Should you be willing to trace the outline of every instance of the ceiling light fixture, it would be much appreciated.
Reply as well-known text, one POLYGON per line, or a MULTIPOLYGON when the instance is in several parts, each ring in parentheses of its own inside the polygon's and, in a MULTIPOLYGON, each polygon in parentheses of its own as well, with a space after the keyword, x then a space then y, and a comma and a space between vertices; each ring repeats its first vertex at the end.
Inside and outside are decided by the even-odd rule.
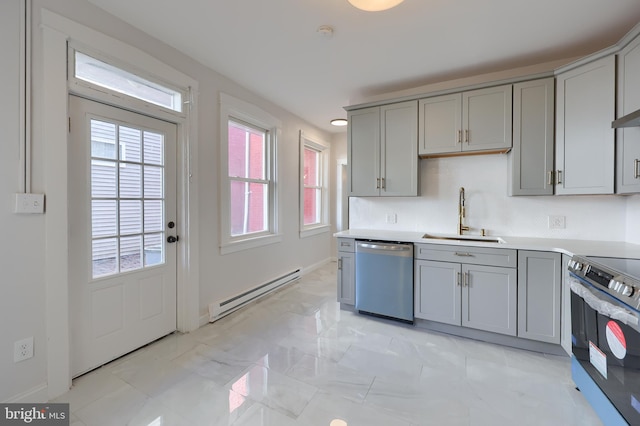
POLYGON ((350 4, 359 9, 366 11, 381 11, 389 9, 394 7, 398 5, 405 0, 348 0, 350 4))
POLYGON ((338 118, 330 121, 330 125, 331 124, 335 126, 346 126, 348 123, 347 119, 342 118, 338 118))

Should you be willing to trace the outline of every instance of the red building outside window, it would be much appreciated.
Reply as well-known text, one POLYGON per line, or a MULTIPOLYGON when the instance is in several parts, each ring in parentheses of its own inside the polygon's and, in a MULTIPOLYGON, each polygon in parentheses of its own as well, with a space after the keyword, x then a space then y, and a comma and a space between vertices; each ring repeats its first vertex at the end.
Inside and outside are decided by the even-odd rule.
POLYGON ((235 121, 229 120, 228 127, 228 165, 230 188, 230 221, 232 237, 269 231, 269 180, 267 163, 268 159, 267 144, 269 135, 268 131, 235 121))

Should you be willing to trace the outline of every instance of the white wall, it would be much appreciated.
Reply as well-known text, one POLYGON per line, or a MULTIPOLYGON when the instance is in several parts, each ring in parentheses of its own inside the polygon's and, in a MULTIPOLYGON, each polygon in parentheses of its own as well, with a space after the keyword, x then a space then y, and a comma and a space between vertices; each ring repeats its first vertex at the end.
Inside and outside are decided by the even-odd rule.
MULTIPOLYGON (((40 18, 41 9, 45 8, 143 51, 196 80, 199 85, 197 163, 195 180, 198 184, 199 218, 199 246, 194 248, 200 254, 200 298, 198 314, 205 318, 209 303, 238 293, 295 268, 311 268, 329 260, 332 241, 330 232, 302 239, 298 235, 298 168, 299 154, 298 133, 301 128, 308 136, 329 142, 332 136, 308 124, 295 115, 252 93, 232 81, 104 12, 83 0, 33 0, 34 67, 42 66, 43 51, 40 18), (219 130, 218 96, 221 91, 258 106, 283 121, 282 134, 279 145, 279 186, 283 219, 283 241, 277 244, 222 256, 219 251, 219 130)), ((19 0, 3 0, 0 4, 0 53, 5 60, 0 62, 0 91, 7 97, 0 107, 2 138, 0 142, 0 201, 0 215, 8 244, 3 244, 0 253, 0 265, 3 270, 0 303, 3 318, 0 331, 0 402, 23 397, 31 402, 46 393, 47 371, 47 353, 45 322, 45 266, 50 254, 56 251, 55 245, 45 247, 45 215, 19 216, 12 213, 10 195, 18 190, 19 118, 19 0), (35 357, 18 365, 13 363, 13 342, 27 336, 35 336, 35 357)), ((53 89, 49 80, 34 68, 34 108, 35 112, 33 155, 33 192, 42 192, 45 187, 44 177, 48 163, 45 157, 46 135, 38 134, 39 122, 47 113, 40 106, 44 92, 53 89)), ((67 224, 49 220, 46 225, 67 229, 67 224)), ((49 202, 66 203, 49 197, 49 202)))
POLYGON ((12 194, 20 190, 19 168, 20 144, 20 48, 20 0, 2 0, 0 4, 0 55, 4 58, 0 62, 0 92, 5 98, 0 104, 0 220, 3 230, 3 242, 0 246, 0 310, 2 317, 0 324, 0 401, 4 401, 26 392, 36 391, 44 385, 46 371, 44 318, 45 298, 43 283, 44 246, 43 241, 44 215, 17 215, 13 213, 12 194), (34 358, 17 363, 13 362, 14 341, 34 336, 34 358))
POLYGON ((640 244, 640 195, 629 196, 627 202, 627 236, 626 240, 633 243, 640 244))
POLYGON ((351 198, 350 209, 351 228, 392 229, 425 232, 456 234, 457 228, 457 206, 460 187, 464 187, 466 194, 466 224, 472 227, 471 233, 478 234, 483 227, 489 235, 630 241, 638 241, 639 227, 638 223, 639 197, 613 196, 569 196, 507 197, 507 167, 508 155, 494 154, 488 155, 420 160, 420 179, 421 197, 383 198, 351 198), (548 215, 561 215, 566 217, 566 229, 548 229, 548 215), (386 223, 386 216, 391 213, 397 214, 397 224, 386 223))

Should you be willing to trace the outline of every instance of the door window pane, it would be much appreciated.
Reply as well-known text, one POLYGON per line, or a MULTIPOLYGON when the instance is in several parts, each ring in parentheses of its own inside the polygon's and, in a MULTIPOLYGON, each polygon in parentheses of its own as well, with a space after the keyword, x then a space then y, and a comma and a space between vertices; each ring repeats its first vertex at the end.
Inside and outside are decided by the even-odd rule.
POLYGON ((161 264, 164 262, 163 244, 163 238, 164 234, 160 233, 161 234, 148 234, 144 236, 144 266, 151 266, 161 264))
POLYGON ((114 274, 118 272, 118 238, 110 238, 108 239, 101 239, 93 240, 92 245, 92 252, 93 278, 114 274))
POLYGON ((142 191, 141 178, 142 180, 141 166, 136 164, 126 164, 120 163, 120 170, 119 183, 120 191, 119 196, 123 198, 140 198, 142 195, 142 191))
POLYGON ((101 277, 164 263, 164 159, 164 135, 104 121, 92 120, 91 130, 97 133, 91 136, 92 150, 98 156, 91 159, 91 221, 93 278, 101 277), (115 146, 115 140, 119 141, 119 151, 106 149, 110 145, 115 146), (94 142, 101 138, 102 145, 94 142))
POLYGON ((116 162, 97 160, 92 160, 91 165, 91 183, 92 197, 97 198, 113 198, 117 196, 116 162))
POLYGON ((139 130, 121 126, 119 130, 120 159, 132 162, 141 162, 141 138, 142 132, 139 130))
POLYGON ((145 198, 163 198, 163 175, 164 169, 161 167, 150 166, 146 165, 144 168, 144 192, 145 198))
POLYGON ((142 202, 139 200, 120 200, 120 233, 121 235, 142 233, 142 202))
POLYGON ((94 199, 92 202, 92 237, 94 238, 110 236, 117 236, 117 202, 114 200, 100 200, 94 199))
POLYGON ((162 208, 163 204, 162 200, 144 200, 144 229, 145 233, 152 232, 161 232, 163 229, 163 225, 164 221, 163 216, 163 210, 162 208))
POLYGON ((164 165, 164 136, 161 134, 145 131, 143 136, 144 142, 144 162, 147 164, 164 165))
POLYGON ((90 124, 91 126, 91 156, 94 158, 100 158, 116 160, 117 159, 116 150, 116 125, 112 123, 96 120, 91 120, 90 124))
POLYGON ((140 269, 142 268, 142 235, 135 235, 137 236, 120 237, 120 271, 122 272, 140 269))

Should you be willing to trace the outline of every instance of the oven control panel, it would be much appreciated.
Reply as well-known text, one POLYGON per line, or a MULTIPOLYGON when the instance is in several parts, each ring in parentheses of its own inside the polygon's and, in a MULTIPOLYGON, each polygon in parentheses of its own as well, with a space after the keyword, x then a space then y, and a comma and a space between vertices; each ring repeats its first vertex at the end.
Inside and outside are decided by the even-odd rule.
POLYGON ((640 309, 640 280, 607 267, 587 258, 578 256, 574 256, 569 262, 567 266, 569 271, 585 280, 626 304, 636 309, 640 309))

